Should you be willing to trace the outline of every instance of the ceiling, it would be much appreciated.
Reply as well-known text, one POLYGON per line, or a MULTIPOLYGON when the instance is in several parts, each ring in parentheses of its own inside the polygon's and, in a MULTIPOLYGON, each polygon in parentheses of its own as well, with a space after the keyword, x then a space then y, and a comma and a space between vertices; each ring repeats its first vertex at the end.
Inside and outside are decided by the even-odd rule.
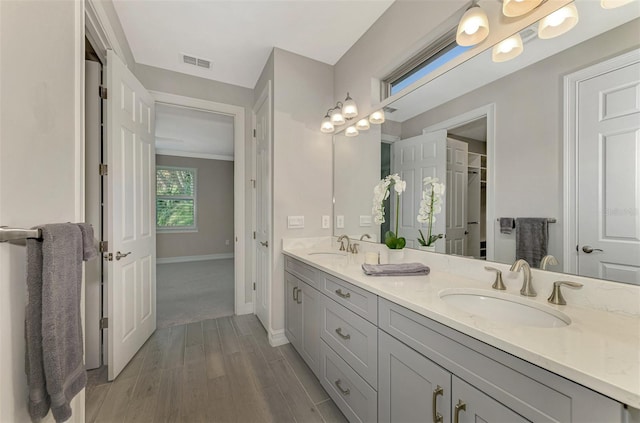
POLYGON ((160 104, 156 104, 156 149, 158 154, 196 157, 223 160, 233 160, 234 152, 234 118, 230 116, 183 107, 160 104))
POLYGON ((114 0, 114 5, 136 62, 143 64, 245 87, 253 88, 273 48, 276 47, 329 64, 334 65, 342 56, 390 6, 394 0, 145 0, 114 0), (181 53, 212 61, 213 66, 210 70, 183 63, 181 53))

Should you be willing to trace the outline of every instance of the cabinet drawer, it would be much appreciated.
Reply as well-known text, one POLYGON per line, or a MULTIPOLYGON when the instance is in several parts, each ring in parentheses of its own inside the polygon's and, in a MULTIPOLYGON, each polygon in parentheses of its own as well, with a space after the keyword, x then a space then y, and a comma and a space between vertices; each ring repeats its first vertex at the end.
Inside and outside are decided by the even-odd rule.
POLYGON ((321 291, 330 298, 343 305, 347 308, 374 324, 376 324, 378 318, 377 314, 378 310, 377 297, 376 295, 353 285, 349 283, 329 275, 323 274, 321 283, 322 285, 321 291))
POLYGON ((373 387, 377 389, 377 327, 329 298, 323 296, 321 308, 321 338, 332 348, 362 377, 373 387))
POLYGON ((321 357, 320 364, 320 382, 346 417, 351 423, 358 422, 377 422, 377 392, 363 379, 323 341, 321 341, 320 353, 321 357))
POLYGON ((303 281, 317 289, 320 281, 322 277, 322 272, 317 269, 302 262, 287 256, 285 256, 285 271, 286 271, 298 277, 303 281))

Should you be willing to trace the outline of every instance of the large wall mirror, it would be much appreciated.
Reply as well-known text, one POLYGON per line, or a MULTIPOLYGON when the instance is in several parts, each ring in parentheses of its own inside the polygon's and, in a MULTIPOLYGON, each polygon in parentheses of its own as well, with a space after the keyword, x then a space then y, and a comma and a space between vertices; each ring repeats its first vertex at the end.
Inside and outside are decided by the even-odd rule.
POLYGON ((422 179, 427 176, 437 177, 447 185, 442 210, 436 217, 433 232, 447 235, 435 243, 437 252, 512 263, 523 248, 529 248, 527 236, 516 237, 516 228, 506 228, 507 219, 539 218, 547 223, 547 240, 534 239, 533 244, 542 242, 558 262, 549 261, 547 269, 640 285, 640 9, 636 1, 615 9, 602 9, 600 1, 576 0, 580 21, 571 31, 552 39, 539 39, 536 24, 519 31, 525 51, 511 61, 493 63, 491 48, 386 106, 386 122, 354 137, 334 135, 334 236, 346 234, 353 238, 379 243, 396 213, 394 204, 389 204, 384 225, 376 225, 372 218, 373 187, 386 175, 398 172, 407 183, 407 191, 402 194, 399 213, 400 235, 406 238, 408 248, 418 248, 418 229, 426 229, 416 218, 422 193, 422 179))

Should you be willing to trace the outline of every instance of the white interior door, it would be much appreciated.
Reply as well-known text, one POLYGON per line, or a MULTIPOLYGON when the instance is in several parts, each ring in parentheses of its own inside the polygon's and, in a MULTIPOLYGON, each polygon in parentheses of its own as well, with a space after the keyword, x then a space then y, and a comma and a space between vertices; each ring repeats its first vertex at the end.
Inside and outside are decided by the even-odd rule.
MULTIPOLYGON (((398 141, 393 143, 393 161, 391 173, 398 173, 402 179, 407 182, 406 192, 401 195, 401 213, 399 217, 399 232, 401 236, 406 238, 408 248, 417 248, 418 244, 417 239, 419 235, 418 230, 422 228, 417 219, 423 188, 423 179, 428 176, 438 177, 440 181, 446 181, 446 130, 441 130, 398 141)), ((436 220, 433 230, 434 234, 445 233, 445 219, 442 217, 436 220)), ((391 211, 391 230, 395 232, 395 194, 392 194, 391 211)), ((444 243, 436 242, 436 251, 444 253, 444 243)), ((442 207, 445 212, 447 205, 444 198, 442 207)))
POLYGON ((271 87, 270 82, 268 86, 260 97, 255 107, 256 121, 256 235, 255 245, 256 269, 256 291, 255 312, 265 328, 269 329, 269 293, 271 270, 270 249, 271 245, 271 171, 270 167, 271 147, 271 130, 270 126, 271 118, 271 87))
POLYGON ((156 288, 155 179, 154 100, 124 64, 112 51, 108 51, 107 62, 107 85, 109 90, 107 124, 106 160, 108 164, 107 191, 108 199, 106 233, 112 259, 107 261, 107 306, 109 322, 108 339, 108 379, 113 380, 141 347, 156 328, 156 288))
POLYGON ((446 215, 446 254, 466 255, 467 251, 467 203, 468 197, 467 193, 468 189, 468 143, 449 138, 447 140, 446 165, 447 170, 446 185, 446 207, 445 211, 446 215))
POLYGON ((579 105, 577 110, 579 147, 578 154, 578 274, 640 285, 640 63, 637 62, 581 82, 578 91, 579 105))

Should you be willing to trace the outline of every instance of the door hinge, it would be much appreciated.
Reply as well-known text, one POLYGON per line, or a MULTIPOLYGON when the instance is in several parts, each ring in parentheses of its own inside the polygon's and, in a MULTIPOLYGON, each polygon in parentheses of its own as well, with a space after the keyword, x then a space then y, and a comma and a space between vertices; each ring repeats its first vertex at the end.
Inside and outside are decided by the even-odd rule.
POLYGON ((102 317, 100 321, 100 330, 106 329, 109 327, 108 324, 109 321, 107 317, 102 317))
POLYGON ((100 241, 99 244, 99 252, 103 253, 108 251, 108 241, 100 241))
POLYGON ((253 239, 256 239, 256 231, 253 231, 253 239))
POLYGON ((103 258, 108 261, 113 261, 113 253, 108 253, 104 254, 103 258))
POLYGON ((253 137, 256 138, 256 133, 257 135, 256 129, 253 129, 253 137))
POLYGON ((256 284, 254 281, 253 285, 253 289, 255 292, 256 288, 256 284))
POLYGON ((99 97, 104 100, 107 100, 108 98, 108 91, 106 87, 102 86, 100 86, 99 89, 99 97))
POLYGON ((100 164, 99 167, 99 174, 100 176, 104 176, 108 175, 108 165, 106 164, 100 164))

